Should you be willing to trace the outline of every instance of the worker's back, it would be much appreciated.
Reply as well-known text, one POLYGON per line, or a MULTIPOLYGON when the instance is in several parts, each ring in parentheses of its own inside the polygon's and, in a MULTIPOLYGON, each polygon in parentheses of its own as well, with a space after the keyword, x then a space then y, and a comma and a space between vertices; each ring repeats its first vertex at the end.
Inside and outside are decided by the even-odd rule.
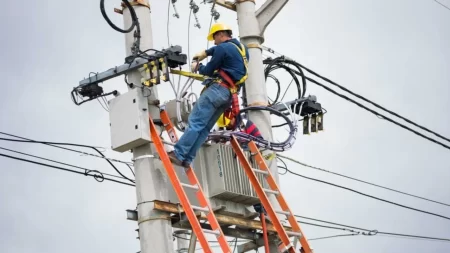
MULTIPOLYGON (((207 50, 208 54, 213 56, 210 62, 205 66, 200 66, 199 73, 205 75, 210 76, 214 76, 214 71, 218 70, 219 68, 226 72, 234 81, 238 81, 246 75, 246 70, 243 58, 238 49, 243 45, 237 39, 233 38, 213 47, 207 50)), ((248 49, 244 45, 247 61, 249 61, 248 49)))

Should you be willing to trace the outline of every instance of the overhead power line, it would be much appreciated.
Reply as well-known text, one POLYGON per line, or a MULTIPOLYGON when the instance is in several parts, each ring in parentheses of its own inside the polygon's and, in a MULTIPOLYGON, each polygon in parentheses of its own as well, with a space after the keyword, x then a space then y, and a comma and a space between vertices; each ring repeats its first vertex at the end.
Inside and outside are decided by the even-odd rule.
POLYGON ((13 137, 23 139, 21 140, 12 139, 4 138, 0 138, 0 140, 18 142, 35 143, 42 144, 70 151, 88 155, 101 158, 106 160, 114 169, 120 175, 124 178, 133 183, 135 181, 127 177, 123 174, 121 172, 110 160, 117 162, 121 162, 126 164, 133 174, 134 176, 134 173, 129 165, 125 162, 113 159, 106 158, 101 151, 99 151, 96 147, 85 145, 69 143, 63 143, 49 142, 37 141, 18 136, 1 132, 0 133, 1 134, 2 134, 13 137), (60 145, 64 145, 82 147, 86 148, 90 148, 96 151, 96 152, 100 154, 100 156, 68 148, 57 146, 60 145))
POLYGON ((343 234, 335 235, 331 236, 321 237, 316 238, 308 239, 308 241, 318 240, 327 239, 339 237, 344 237, 353 236, 360 235, 356 233, 352 233, 350 234, 343 234))
POLYGON ((299 63, 298 63, 300 67, 304 69, 310 73, 341 89, 366 102, 390 114, 402 119, 407 122, 423 130, 436 136, 449 142, 450 142, 450 138, 442 135, 436 132, 416 123, 409 119, 396 113, 391 110, 387 109, 379 104, 368 99, 363 96, 356 93, 350 90, 323 76, 304 66, 299 63))
MULTIPOLYGON (((87 172, 99 172, 98 170, 94 170, 88 169, 83 167, 70 164, 42 157, 33 155, 26 153, 10 149, 2 147, 0 147, 1 150, 3 150, 31 157, 47 161, 63 165, 75 168, 82 170, 86 173, 87 172)), ((101 172, 101 174, 121 179, 127 179, 116 175, 109 174, 107 173, 101 172)))
POLYGON ((450 10, 450 8, 442 3, 436 0, 434 0, 434 1, 443 7, 449 10, 450 10))
MULTIPOLYGON (((403 237, 415 239, 421 239, 436 240, 441 241, 450 242, 450 239, 416 235, 406 234, 388 232, 384 232, 346 225, 327 221, 303 216, 295 215, 295 217, 317 221, 333 225, 342 226, 338 227, 329 226, 307 222, 301 221, 297 221, 302 224, 315 226, 324 228, 337 230, 348 231, 352 233, 347 235, 340 235, 309 239, 311 240, 315 240, 331 238, 342 236, 359 235, 366 235, 370 236, 377 235, 385 235, 403 237), (370 233, 359 232, 361 231, 369 232, 370 233), (348 228, 354 228, 352 229, 346 229, 348 228)), ((1 156, 12 159, 30 163, 60 170, 86 176, 94 177, 97 181, 102 182, 105 180, 129 186, 135 187, 135 185, 126 182, 122 182, 117 180, 105 177, 108 174, 95 170, 88 170, 84 172, 81 172, 61 167, 48 164, 42 163, 0 153, 0 157, 1 156)))
POLYGON ((20 136, 15 135, 6 133, 4 132, 0 132, 0 134, 12 137, 18 138, 22 140, 27 140, 25 141, 16 140, 12 139, 0 138, 0 140, 11 141, 22 142, 26 142, 42 144, 65 150, 74 152, 103 159, 108 160, 113 162, 122 163, 130 165, 133 165, 133 163, 106 157, 98 149, 99 147, 92 146, 79 144, 69 143, 48 142, 38 141, 27 138, 20 136), (97 149, 96 152, 100 152, 101 155, 98 155, 81 151, 73 149, 62 147, 57 145, 73 146, 86 148, 97 149))
POLYGON ((350 188, 339 185, 325 181, 305 176, 294 172, 286 168, 287 171, 292 174, 306 179, 326 184, 343 189, 371 198, 376 200, 390 204, 407 209, 415 211, 438 217, 445 219, 450 220, 450 217, 430 212, 415 208, 404 205, 391 201, 390 201, 370 195, 350 188))
POLYGON ((376 229, 369 229, 352 226, 337 223, 308 217, 298 215, 294 215, 295 217, 300 218, 312 220, 325 223, 328 224, 342 226, 343 228, 327 226, 302 221, 298 221, 299 223, 309 225, 326 228, 331 229, 349 231, 354 231, 355 233, 359 233, 358 235, 372 236, 379 235, 388 235, 408 238, 417 239, 421 239, 432 240, 437 241, 450 242, 450 238, 443 238, 427 236, 415 235, 410 234, 396 233, 379 231, 376 229), (357 229, 355 230, 347 230, 345 228, 350 228, 357 229), (357 230, 364 231, 365 232, 360 232, 356 231, 357 230))
MULTIPOLYGON (((277 154, 277 156, 288 160, 303 166, 309 168, 317 170, 335 175, 342 177, 359 182, 373 186, 387 190, 394 192, 412 197, 423 200, 442 205, 450 207, 450 204, 445 203, 419 196, 405 192, 373 183, 345 175, 331 171, 320 168, 310 165, 307 164, 294 159, 280 154, 277 154)), ((285 165, 283 169, 286 167, 285 165)))
MULTIPOLYGON (((450 146, 429 137, 405 125, 398 122, 371 109, 352 99, 333 90, 321 83, 315 80, 308 77, 305 77, 307 80, 315 84, 316 84, 330 92, 360 107, 382 119, 386 120, 396 125, 417 135, 434 143, 442 146, 450 150, 450 146)), ((296 73, 300 74, 299 72, 296 73)))
POLYGON ((8 158, 26 162, 34 164, 52 168, 68 172, 70 172, 86 176, 94 177, 98 182, 102 182, 105 180, 125 185, 131 186, 135 186, 134 184, 126 183, 128 182, 123 182, 113 179, 105 177, 103 173, 95 170, 90 170, 83 172, 73 170, 57 166, 39 162, 34 161, 26 159, 8 155, 1 153, 0 152, 0 156, 2 156, 8 158))
MULTIPOLYGON (((342 90, 347 92, 356 97, 384 111, 405 121, 419 128, 440 138, 449 142, 450 142, 450 138, 431 130, 426 127, 414 122, 413 121, 390 110, 373 101, 368 99, 363 96, 356 93, 333 81, 328 78, 323 76, 319 74, 307 67, 287 57, 283 56, 280 56, 274 59, 285 59, 288 63, 301 68, 305 70, 315 76, 337 87, 342 90)), ((264 47, 264 51, 265 50, 277 55, 282 55, 277 53, 272 49, 264 47)), ((297 70, 291 69, 295 73, 303 77, 305 75, 297 70)), ((325 88, 322 84, 317 83, 314 79, 307 78, 308 80, 325 88)), ((334 92, 333 90, 328 90, 336 95, 344 96, 334 92)), ((379 114, 376 116, 381 116, 386 119, 388 119, 384 116, 379 114)), ((348 100, 350 98, 344 97, 348 100)))

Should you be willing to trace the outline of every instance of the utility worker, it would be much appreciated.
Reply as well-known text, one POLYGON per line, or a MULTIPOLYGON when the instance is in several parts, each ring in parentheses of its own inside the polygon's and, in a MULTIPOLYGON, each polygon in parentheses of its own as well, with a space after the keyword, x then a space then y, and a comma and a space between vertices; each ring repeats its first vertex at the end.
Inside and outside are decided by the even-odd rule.
POLYGON ((229 108, 232 102, 234 106, 236 94, 247 78, 248 49, 236 39, 232 38, 232 30, 229 26, 222 23, 216 23, 211 28, 207 37, 208 41, 214 41, 215 46, 194 55, 191 69, 194 73, 197 69, 200 74, 210 77, 203 82, 206 88, 196 102, 188 119, 188 125, 184 133, 174 147, 174 151, 168 153, 169 157, 173 163, 188 168, 194 159, 198 150, 208 137, 209 133, 222 113, 229 108), (207 65, 197 63, 209 56, 213 56, 207 65))

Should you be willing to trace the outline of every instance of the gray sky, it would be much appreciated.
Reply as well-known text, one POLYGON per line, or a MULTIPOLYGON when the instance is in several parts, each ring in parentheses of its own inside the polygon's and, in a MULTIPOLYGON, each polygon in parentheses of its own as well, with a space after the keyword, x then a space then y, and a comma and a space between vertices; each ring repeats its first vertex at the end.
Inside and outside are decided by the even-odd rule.
MULTIPOLYGON (((266 45, 292 58, 354 91, 446 136, 450 136, 450 116, 446 110, 450 105, 450 71, 450 11, 431 0, 364 1, 342 0, 338 1, 291 1, 266 31, 266 45)), ((78 143, 110 147, 109 116, 95 100, 77 108, 68 96, 72 88, 91 71, 102 71, 121 63, 125 54, 123 35, 110 28, 100 14, 99 1, 61 1, 49 0, 46 4, 29 1, 25 5, 12 1, 2 3, 0 61, 3 79, 3 97, 0 101, 0 131, 40 140, 78 143)), ((109 183, 97 183, 93 179, 0 157, 0 252, 137 252, 139 248, 135 223, 125 220, 125 209, 135 208, 135 188, 109 183)), ((310 83, 306 94, 314 94, 328 111, 325 118, 325 131, 298 139, 294 148, 285 153, 309 164, 441 201, 450 202, 449 176, 450 151, 378 118, 310 83)), ((292 208, 298 214, 381 231, 443 237, 450 237, 450 221, 393 206, 326 185, 291 176, 280 176, 282 189, 292 208)), ((450 244, 446 243, 379 236, 370 237, 351 237, 312 241, 315 252, 365 252, 369 253, 426 252, 448 252, 450 244)), ((407 205, 449 216, 450 208, 407 197, 357 183, 288 163, 290 169, 306 175, 326 180, 407 205)), ((105 161, 39 145, 1 142, 1 146, 107 172, 115 173, 105 161)), ((170 18, 170 43, 180 45, 187 52, 188 1, 177 1, 180 19, 170 18)), ((154 45, 157 50, 167 46, 166 22, 167 18, 167 1, 152 1, 154 45)), ((190 55, 206 47, 206 37, 209 24, 209 9, 200 4, 200 30, 191 25, 190 55)), ((334 235, 340 232, 303 225, 303 230, 308 238, 334 235)), ((103 84, 106 90, 127 91, 121 77, 103 84)), ((235 13, 219 8, 221 20, 237 28, 235 13)), ((114 22, 121 25, 121 16, 113 13, 111 8, 119 6, 119 1, 107 1, 107 9, 114 22)), ((159 88, 162 101, 173 97, 168 84, 159 88)), ((108 150, 107 156, 130 160, 130 153, 121 154, 108 150)), ((290 80, 286 74, 279 72, 285 88, 290 80)), ((268 84, 269 92, 275 92, 275 85, 268 84)), ((200 91, 201 87, 197 82, 193 90, 200 91)), ((450 6, 450 0, 441 1, 450 6)), ((288 93, 287 99, 295 98, 288 93)), ((274 134, 283 134, 283 129, 274 134)))

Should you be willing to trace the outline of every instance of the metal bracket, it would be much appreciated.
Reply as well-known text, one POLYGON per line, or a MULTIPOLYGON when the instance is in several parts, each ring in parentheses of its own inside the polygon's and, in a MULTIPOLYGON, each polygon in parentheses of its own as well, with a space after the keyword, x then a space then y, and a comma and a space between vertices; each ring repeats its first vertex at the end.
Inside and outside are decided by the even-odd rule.
POLYGON ((84 79, 79 82, 79 88, 90 84, 99 83, 103 82, 118 76, 134 70, 139 68, 152 61, 167 57, 167 62, 168 66, 172 68, 177 66, 187 64, 187 57, 185 54, 181 54, 181 46, 173 46, 169 48, 162 51, 159 51, 153 54, 148 55, 148 60, 147 58, 137 57, 122 65, 114 67, 110 69, 84 79))
POLYGON ((265 33, 264 32, 267 27, 276 16, 287 3, 290 0, 267 0, 256 12, 256 17, 259 23, 261 35, 265 33))

